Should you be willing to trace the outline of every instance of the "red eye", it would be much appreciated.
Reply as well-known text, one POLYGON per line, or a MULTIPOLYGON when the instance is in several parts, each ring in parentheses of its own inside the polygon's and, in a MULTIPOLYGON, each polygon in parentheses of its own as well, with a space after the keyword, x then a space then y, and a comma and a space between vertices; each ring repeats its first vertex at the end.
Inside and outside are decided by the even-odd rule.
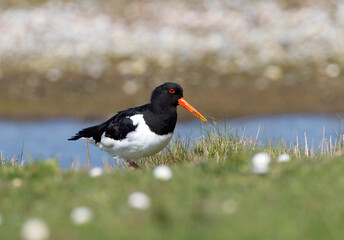
POLYGON ((170 89, 169 92, 173 94, 174 92, 175 94, 175 89, 170 89))

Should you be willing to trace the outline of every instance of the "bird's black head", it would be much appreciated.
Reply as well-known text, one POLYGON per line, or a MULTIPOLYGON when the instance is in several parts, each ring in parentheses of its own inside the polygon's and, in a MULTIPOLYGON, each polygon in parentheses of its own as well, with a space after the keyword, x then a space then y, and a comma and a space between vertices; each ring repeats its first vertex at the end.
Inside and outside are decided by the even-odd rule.
POLYGON ((169 82, 162 85, 161 85, 154 90, 151 97, 151 104, 156 111, 167 112, 171 112, 176 115, 176 108, 179 104, 180 105, 185 108, 197 117, 203 121, 207 120, 194 108, 184 99, 183 94, 183 90, 181 86, 178 84, 169 82))
POLYGON ((183 90, 181 86, 179 84, 175 83, 168 82, 157 87, 153 92, 151 98, 151 104, 153 105, 160 106, 164 108, 172 107, 176 107, 178 104, 178 100, 183 97, 183 90))

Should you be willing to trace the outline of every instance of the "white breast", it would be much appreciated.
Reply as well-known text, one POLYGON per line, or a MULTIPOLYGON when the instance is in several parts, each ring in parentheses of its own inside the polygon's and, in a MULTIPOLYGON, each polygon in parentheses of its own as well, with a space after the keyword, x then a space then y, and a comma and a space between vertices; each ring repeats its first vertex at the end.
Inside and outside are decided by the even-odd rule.
POLYGON ((97 146, 102 150, 106 151, 113 157, 118 157, 134 161, 144 157, 152 155, 160 151, 167 146, 170 141, 172 137, 173 133, 171 133, 164 135, 159 135, 151 131, 148 126, 145 122, 142 114, 138 114, 130 117, 130 118, 137 127, 133 132, 128 133, 125 139, 119 140, 115 140, 111 138, 105 137, 105 133, 101 136, 101 141, 95 144, 97 146))

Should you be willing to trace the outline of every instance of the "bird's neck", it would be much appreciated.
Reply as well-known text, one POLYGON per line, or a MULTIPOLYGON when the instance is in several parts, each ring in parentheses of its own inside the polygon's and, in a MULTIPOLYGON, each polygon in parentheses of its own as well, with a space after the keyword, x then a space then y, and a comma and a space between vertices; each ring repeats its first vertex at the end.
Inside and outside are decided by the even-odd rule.
POLYGON ((177 112, 176 107, 169 107, 161 108, 159 107, 155 108, 151 105, 151 114, 148 114, 144 116, 147 124, 154 133, 161 135, 167 134, 173 132, 177 121, 177 112))
POLYGON ((153 112, 157 114, 162 114, 171 115, 176 114, 176 106, 169 104, 166 103, 162 101, 154 101, 150 103, 152 111, 153 112))

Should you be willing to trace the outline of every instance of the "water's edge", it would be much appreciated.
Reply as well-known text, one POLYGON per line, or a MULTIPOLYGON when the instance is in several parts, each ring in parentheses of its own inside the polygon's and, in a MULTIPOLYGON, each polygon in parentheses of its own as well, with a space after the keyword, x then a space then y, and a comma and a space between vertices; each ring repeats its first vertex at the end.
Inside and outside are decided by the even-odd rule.
MULTIPOLYGON (((71 166, 72 162, 84 166, 87 162, 85 145, 84 141, 78 141, 70 142, 67 139, 81 129, 99 123, 92 121, 88 122, 69 119, 54 119, 56 120, 32 121, 27 122, 17 121, 0 120, 0 150, 5 157, 20 156, 22 152, 25 161, 31 158, 40 159, 52 157, 56 157, 62 168, 67 168, 71 166)), ((259 138, 263 140, 279 140, 283 138, 286 142, 291 143, 295 142, 297 135, 301 140, 306 132, 309 146, 318 146, 321 142, 325 132, 325 137, 335 139, 342 130, 343 121, 339 114, 321 115, 295 114, 287 114, 289 115, 265 116, 250 118, 240 118, 234 119, 224 122, 219 122, 221 126, 227 125, 240 135, 256 136, 259 128, 259 138)), ((195 121, 178 123, 175 132, 174 137, 179 136, 183 138, 190 138, 191 142, 197 140, 201 134, 201 122, 196 120, 195 121)), ((102 166, 104 161, 113 161, 108 155, 95 147, 91 146, 90 153, 93 166, 102 166)))

